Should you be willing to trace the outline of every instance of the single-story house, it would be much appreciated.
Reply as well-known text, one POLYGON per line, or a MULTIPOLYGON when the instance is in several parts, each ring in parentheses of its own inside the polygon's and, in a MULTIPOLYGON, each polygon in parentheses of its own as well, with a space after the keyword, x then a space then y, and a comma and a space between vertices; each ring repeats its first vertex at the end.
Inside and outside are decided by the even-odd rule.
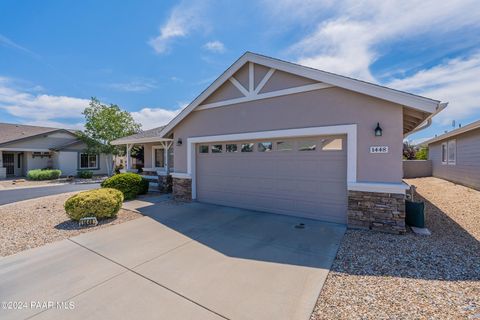
POLYGON ((257 54, 248 52, 243 55, 168 124, 141 135, 126 137, 112 143, 128 145, 141 144, 145 146, 145 165, 156 174, 172 177, 173 196, 178 199, 191 200, 316 219, 358 227, 398 232, 405 232, 404 213, 405 192, 408 186, 402 182, 402 145, 405 136, 430 124, 430 118, 447 106, 439 101, 257 54))
POLYGON ((77 175, 77 171, 86 170, 94 172, 94 174, 107 174, 105 155, 101 154, 89 154, 85 153, 86 146, 73 131, 57 128, 44 127, 4 123, 0 123, 0 178, 17 177, 25 176, 29 170, 36 169, 52 168, 61 170, 63 176, 77 175))
POLYGON ((436 137, 424 142, 429 147, 429 159, 432 163, 432 176, 437 177, 480 190, 480 120, 456 129, 436 137))

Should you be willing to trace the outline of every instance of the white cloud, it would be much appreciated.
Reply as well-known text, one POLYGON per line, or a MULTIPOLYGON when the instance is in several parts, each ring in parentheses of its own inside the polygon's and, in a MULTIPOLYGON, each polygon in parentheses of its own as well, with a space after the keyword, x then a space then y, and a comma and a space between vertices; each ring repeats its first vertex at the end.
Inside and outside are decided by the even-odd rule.
POLYGON ((206 28, 206 22, 203 17, 204 17, 205 2, 199 1, 195 2, 183 1, 173 9, 167 21, 161 26, 159 35, 149 40, 148 44, 159 54, 165 53, 169 51, 171 43, 174 39, 188 36, 193 30, 204 29, 206 28))
POLYGON ((468 57, 452 59, 426 70, 422 70, 409 77, 395 80, 389 83, 388 86, 398 89, 415 93, 449 102, 449 106, 437 116, 433 120, 442 125, 450 124, 452 120, 461 120, 480 112, 480 51, 468 57))
POLYGON ((322 13, 328 11, 333 17, 320 21, 312 22, 315 26, 309 34, 290 47, 289 52, 299 57, 298 62, 313 67, 347 75, 371 81, 376 81, 369 69, 372 64, 379 56, 378 46, 390 42, 396 41, 402 38, 428 34, 432 32, 443 34, 460 30, 464 27, 473 25, 480 26, 480 10, 471 10, 478 7, 478 2, 474 0, 456 0, 439 2, 435 0, 427 0, 420 2, 413 0, 399 0, 391 1, 369 0, 317 1, 308 1, 302 5, 297 5, 297 1, 287 0, 265 2, 275 13, 277 19, 284 17, 286 21, 291 20, 293 15, 299 18, 305 17, 308 12, 319 12, 319 18, 323 18, 322 13))
POLYGON ((209 41, 211 42, 207 42, 203 47, 207 50, 216 53, 223 53, 227 50, 226 49, 223 43, 219 41, 209 41))
POLYGON ((79 119, 83 117, 81 113, 88 104, 90 100, 64 96, 57 96, 45 94, 37 94, 22 90, 16 88, 13 80, 4 77, 0 77, 0 108, 12 115, 30 121, 49 121, 53 119, 79 119))
POLYGON ((161 108, 144 108, 140 110, 131 113, 133 117, 137 122, 141 123, 144 130, 153 128, 165 125, 177 115, 183 108, 183 106, 176 110, 169 110, 161 108))
POLYGON ((139 80, 134 80, 129 82, 121 83, 113 83, 108 85, 108 87, 118 91, 131 92, 145 92, 157 88, 157 84, 154 80, 146 79, 137 79, 139 80))
MULTIPOLYGON (((17 121, 21 123, 33 125, 75 129, 82 129, 84 128, 82 111, 88 106, 90 100, 64 96, 59 96, 44 94, 35 94, 34 88, 29 91, 15 87, 16 80, 0 76, 0 110, 18 118, 17 121)), ((145 108, 131 113, 134 119, 138 122, 142 124, 143 129, 148 129, 167 124, 172 119, 187 105, 180 103, 177 110, 169 110, 161 108, 145 108)))

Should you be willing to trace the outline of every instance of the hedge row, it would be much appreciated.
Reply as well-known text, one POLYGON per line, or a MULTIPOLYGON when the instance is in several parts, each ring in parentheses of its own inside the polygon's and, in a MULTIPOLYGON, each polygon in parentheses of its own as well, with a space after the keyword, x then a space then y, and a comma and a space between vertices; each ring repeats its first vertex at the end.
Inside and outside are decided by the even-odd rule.
POLYGON ((58 179, 61 174, 61 170, 53 169, 36 169, 32 170, 29 170, 27 174, 27 179, 32 180, 51 180, 58 179))

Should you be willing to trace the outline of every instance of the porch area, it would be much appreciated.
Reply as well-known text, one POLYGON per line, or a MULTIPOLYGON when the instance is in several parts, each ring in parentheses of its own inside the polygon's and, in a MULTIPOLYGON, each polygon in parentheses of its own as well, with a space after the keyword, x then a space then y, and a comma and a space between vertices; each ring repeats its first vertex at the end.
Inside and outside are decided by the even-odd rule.
POLYGON ((32 169, 53 167, 55 160, 55 154, 48 149, 42 150, 21 150, 13 148, 0 150, 0 179, 14 178, 26 176, 28 170, 32 169))
POLYGON ((170 193, 172 190, 172 180, 171 173, 174 172, 173 149, 172 147, 173 139, 157 138, 153 139, 151 138, 146 141, 141 139, 133 140, 123 143, 114 143, 117 145, 125 145, 126 149, 126 159, 125 168, 119 171, 124 172, 133 172, 138 173, 150 181, 150 187, 158 190, 163 193, 170 193), (139 146, 142 147, 144 157, 143 162, 144 166, 140 169, 132 167, 132 149, 139 146))

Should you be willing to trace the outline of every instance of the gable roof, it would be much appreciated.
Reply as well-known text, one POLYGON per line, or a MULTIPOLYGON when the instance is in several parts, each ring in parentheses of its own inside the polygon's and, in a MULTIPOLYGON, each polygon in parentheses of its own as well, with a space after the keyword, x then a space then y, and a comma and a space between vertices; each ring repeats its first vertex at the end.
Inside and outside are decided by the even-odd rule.
POLYGON ((113 145, 119 145, 135 143, 144 143, 160 141, 162 136, 161 133, 165 126, 162 126, 143 131, 140 132, 129 136, 124 137, 111 141, 112 146, 113 145))
POLYGON ((426 144, 426 145, 439 141, 456 136, 460 134, 468 132, 476 129, 480 129, 480 120, 478 120, 474 122, 462 127, 456 129, 446 133, 439 136, 426 141, 422 143, 422 145, 426 144))
POLYGON ((262 55, 250 52, 246 52, 223 73, 206 89, 176 116, 171 122, 166 125, 160 133, 162 137, 166 136, 172 129, 216 90, 233 76, 241 67, 250 62, 269 67, 273 69, 282 71, 318 81, 328 85, 335 86, 381 99, 388 101, 407 107, 405 110, 413 110, 416 114, 415 121, 407 128, 403 130, 405 134, 413 132, 430 124, 431 117, 445 108, 448 103, 441 103, 440 101, 401 91, 364 81, 351 78, 285 61, 262 55), (427 121, 427 125, 422 125, 427 121))
POLYGON ((6 123, 0 123, 0 145, 6 144, 20 140, 31 138, 44 134, 58 132, 66 132, 73 135, 75 134, 70 131, 65 129, 46 127, 16 124, 6 123))

